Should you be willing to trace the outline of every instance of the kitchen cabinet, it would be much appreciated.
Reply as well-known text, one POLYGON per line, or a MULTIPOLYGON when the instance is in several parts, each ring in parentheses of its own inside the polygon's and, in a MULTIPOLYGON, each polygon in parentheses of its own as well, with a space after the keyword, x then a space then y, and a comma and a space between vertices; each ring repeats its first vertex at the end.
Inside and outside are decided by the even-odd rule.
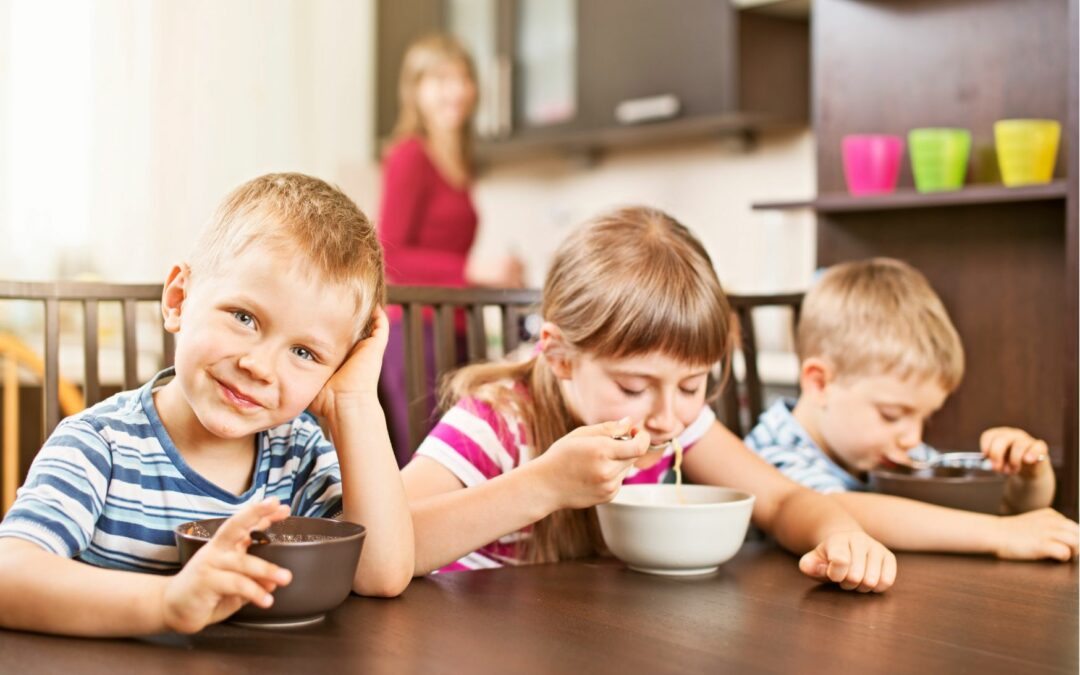
POLYGON ((749 137, 764 129, 806 125, 809 107, 809 31, 806 17, 778 16, 757 10, 740 10, 725 0, 617 0, 383 0, 378 6, 377 132, 381 141, 387 138, 396 116, 398 68, 408 42, 427 32, 444 29, 458 36, 475 57, 480 95, 476 122, 479 156, 493 161, 534 156, 543 153, 593 153, 612 148, 731 133, 749 137))

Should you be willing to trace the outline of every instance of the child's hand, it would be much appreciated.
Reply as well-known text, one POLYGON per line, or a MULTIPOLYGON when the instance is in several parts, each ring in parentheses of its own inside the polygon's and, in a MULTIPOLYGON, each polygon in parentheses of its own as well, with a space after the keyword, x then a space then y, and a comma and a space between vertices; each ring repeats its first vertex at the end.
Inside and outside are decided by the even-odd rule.
POLYGON ((320 417, 329 418, 334 411, 334 405, 344 399, 366 395, 376 396, 378 383, 383 357, 389 334, 389 321, 382 307, 376 307, 374 315, 372 334, 355 345, 345 360, 319 393, 309 407, 310 412, 320 417))
POLYGON ((1047 445, 1044 441, 1036 439, 1021 429, 1008 427, 998 427, 985 430, 980 438, 980 449, 991 462, 994 471, 1007 474, 1019 474, 1026 478, 1035 477, 1040 473, 1049 469, 1049 454, 1047 445))
POLYGON ((558 508, 584 508, 611 501, 620 488, 624 477, 636 461, 648 451, 649 433, 640 430, 627 440, 617 440, 613 437, 634 433, 629 419, 580 427, 558 440, 542 455, 526 466, 532 465, 546 485, 558 508))
POLYGON ((808 576, 820 581, 833 581, 846 591, 856 589, 860 592, 883 592, 894 584, 897 572, 895 554, 863 531, 838 532, 829 536, 813 550, 802 557, 799 564, 800 570, 808 576))
POLYGON ((998 526, 999 542, 995 549, 997 557, 1008 560, 1027 560, 1054 559, 1066 562, 1077 557, 1080 544, 1080 525, 1050 508, 1044 508, 1013 516, 1005 516, 998 518, 998 526))
POLYGON ((273 603, 272 591, 291 582, 291 572, 246 552, 251 542, 250 531, 266 529, 272 523, 286 518, 289 513, 288 506, 280 505, 277 499, 270 498, 242 509, 226 520, 212 537, 165 586, 162 602, 164 623, 169 630, 185 633, 194 633, 231 615, 248 601, 265 608, 273 603))

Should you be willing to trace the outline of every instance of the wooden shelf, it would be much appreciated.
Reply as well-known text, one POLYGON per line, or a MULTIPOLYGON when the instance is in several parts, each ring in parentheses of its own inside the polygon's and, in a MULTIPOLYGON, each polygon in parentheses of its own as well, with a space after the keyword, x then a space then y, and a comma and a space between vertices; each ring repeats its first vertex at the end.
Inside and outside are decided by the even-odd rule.
POLYGON ((772 115, 748 113, 679 118, 665 121, 592 130, 562 130, 552 129, 549 133, 535 132, 524 137, 498 141, 478 141, 476 148, 476 159, 483 164, 494 164, 531 159, 542 156, 594 157, 607 151, 665 145, 669 143, 708 139, 727 135, 740 137, 751 146, 759 132, 803 127, 806 121, 783 119, 772 115))
POLYGON ((1018 187, 1007 187, 1000 185, 973 185, 955 191, 928 193, 920 193, 912 189, 899 190, 889 194, 865 196, 854 196, 844 193, 825 194, 809 200, 755 203, 751 206, 755 210, 811 209, 819 213, 837 213, 922 208, 1065 199, 1067 195, 1067 184, 1065 179, 1056 179, 1046 184, 1018 187))

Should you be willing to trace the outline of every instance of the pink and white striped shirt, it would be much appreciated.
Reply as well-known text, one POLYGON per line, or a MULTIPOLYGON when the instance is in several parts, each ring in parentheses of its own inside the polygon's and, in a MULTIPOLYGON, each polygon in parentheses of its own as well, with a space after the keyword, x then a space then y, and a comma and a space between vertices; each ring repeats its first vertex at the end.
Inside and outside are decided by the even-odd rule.
MULTIPOLYGON (((468 489, 510 471, 535 457, 534 449, 528 444, 524 425, 520 420, 496 410, 489 404, 476 398, 464 398, 445 414, 417 449, 416 455, 433 459, 451 472, 468 489)), ((529 535, 529 527, 500 538, 438 571, 443 572, 501 567, 507 564, 519 564, 516 554, 518 542, 529 535)), ((650 484, 661 483, 674 462, 674 450, 670 443, 659 461, 645 469, 631 468, 623 484, 650 484)), ((677 437, 686 454, 706 432, 715 420, 715 413, 704 405, 697 418, 677 437)))

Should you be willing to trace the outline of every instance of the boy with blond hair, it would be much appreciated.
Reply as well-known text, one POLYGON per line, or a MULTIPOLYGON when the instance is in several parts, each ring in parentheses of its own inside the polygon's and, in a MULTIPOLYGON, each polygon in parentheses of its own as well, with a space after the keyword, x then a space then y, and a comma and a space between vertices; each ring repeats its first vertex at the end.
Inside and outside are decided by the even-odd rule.
POLYGON ((353 590, 364 595, 399 595, 412 577, 414 550, 412 524, 376 390, 389 325, 381 308, 385 293, 381 251, 372 225, 350 199, 323 181, 299 174, 271 174, 252 180, 230 193, 202 234, 189 261, 173 266, 164 288, 161 305, 165 329, 176 334, 175 367, 164 370, 140 389, 121 393, 63 421, 38 454, 11 510, 0 525, 0 626, 77 635, 133 635, 169 630, 191 633, 229 616, 247 601, 268 608, 276 588, 292 581, 290 572, 247 553, 251 533, 289 515, 344 518, 367 526, 365 548, 354 575, 353 590), (173 531, 182 522, 224 515, 230 518, 177 574, 178 558, 173 531), (334 442, 325 437, 313 414, 323 418, 334 442))
POLYGON ((866 472, 881 463, 905 465, 932 459, 940 453, 921 442, 925 422, 958 386, 964 373, 963 345, 940 300, 922 274, 904 262, 884 257, 830 267, 808 292, 803 302, 797 335, 801 393, 797 402, 782 400, 769 407, 746 439, 746 444, 790 478, 820 492, 829 493, 846 506, 870 535, 893 549, 992 553, 1004 558, 1070 560, 1078 554, 1078 525, 1049 508, 1056 486, 1046 443, 1017 428, 991 427, 979 438, 984 464, 1008 476, 1002 511, 1017 515, 1001 517, 950 509, 901 498, 867 493, 866 472))

